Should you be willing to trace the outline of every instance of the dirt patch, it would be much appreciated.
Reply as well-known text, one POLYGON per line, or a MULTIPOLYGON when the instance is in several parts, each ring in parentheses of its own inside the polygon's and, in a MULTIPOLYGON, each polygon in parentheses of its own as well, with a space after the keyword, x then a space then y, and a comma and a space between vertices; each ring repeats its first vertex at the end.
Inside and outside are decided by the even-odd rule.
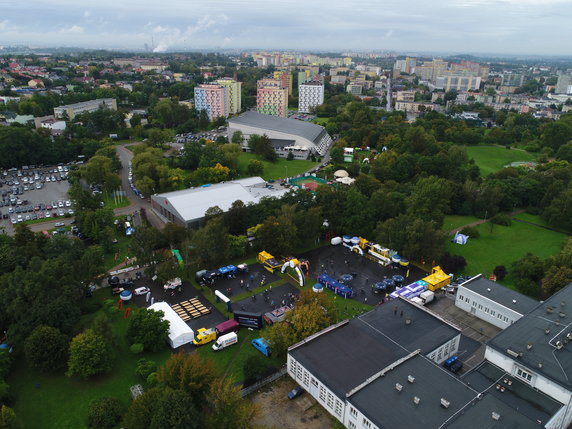
POLYGON ((307 392, 293 400, 287 399, 287 393, 298 385, 289 377, 285 376, 274 383, 266 386, 251 396, 251 400, 259 407, 260 412, 259 416, 255 419, 254 423, 270 429, 329 429, 332 427, 330 415, 322 408, 315 401, 307 392), (309 401, 313 404, 308 409, 309 401))

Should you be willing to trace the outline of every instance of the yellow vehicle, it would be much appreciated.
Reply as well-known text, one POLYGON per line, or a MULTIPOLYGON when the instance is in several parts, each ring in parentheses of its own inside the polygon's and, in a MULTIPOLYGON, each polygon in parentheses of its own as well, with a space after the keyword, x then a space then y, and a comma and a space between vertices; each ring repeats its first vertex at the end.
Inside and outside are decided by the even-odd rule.
POLYGON ((217 336, 215 328, 208 328, 210 329, 203 328, 198 329, 198 330, 194 340, 193 339, 193 344, 197 346, 203 345, 216 340, 217 336))
POLYGON ((423 279, 428 285, 427 289, 431 291, 435 291, 451 283, 451 276, 446 274, 439 266, 435 266, 432 270, 431 274, 423 279))
POLYGON ((257 261, 267 270, 272 273, 276 270, 281 268, 282 264, 275 259, 274 256, 265 251, 263 251, 259 253, 257 257, 257 261))

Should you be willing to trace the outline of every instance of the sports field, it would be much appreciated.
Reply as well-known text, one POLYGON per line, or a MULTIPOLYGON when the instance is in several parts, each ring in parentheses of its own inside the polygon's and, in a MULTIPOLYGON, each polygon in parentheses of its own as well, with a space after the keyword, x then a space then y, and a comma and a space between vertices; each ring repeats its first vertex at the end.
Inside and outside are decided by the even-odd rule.
MULTIPOLYGON (((306 172, 319 164, 310 160, 293 160, 289 161, 283 158, 280 158, 274 163, 266 161, 261 161, 265 167, 261 177, 266 180, 276 180, 281 178, 292 177, 306 172)), ((260 160, 254 153, 243 153, 240 155, 238 168, 243 178, 247 176, 247 168, 249 161, 253 159, 260 160)))

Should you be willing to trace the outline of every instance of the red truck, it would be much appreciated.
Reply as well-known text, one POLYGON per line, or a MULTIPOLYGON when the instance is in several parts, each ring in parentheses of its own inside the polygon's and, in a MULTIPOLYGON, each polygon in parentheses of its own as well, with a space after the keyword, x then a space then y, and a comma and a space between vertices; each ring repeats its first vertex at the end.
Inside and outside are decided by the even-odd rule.
POLYGON ((223 335, 231 332, 235 332, 239 330, 239 325, 237 321, 233 319, 230 319, 215 326, 216 331, 220 337, 220 335, 223 335))

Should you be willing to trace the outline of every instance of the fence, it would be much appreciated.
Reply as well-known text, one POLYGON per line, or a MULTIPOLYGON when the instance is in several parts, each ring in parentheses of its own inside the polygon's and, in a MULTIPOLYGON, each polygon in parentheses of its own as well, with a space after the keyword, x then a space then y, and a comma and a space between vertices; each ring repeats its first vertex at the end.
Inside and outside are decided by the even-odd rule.
POLYGON ((260 388, 280 378, 286 374, 287 370, 286 365, 284 367, 267 377, 248 387, 241 390, 240 393, 242 397, 244 397, 250 394, 260 388))

